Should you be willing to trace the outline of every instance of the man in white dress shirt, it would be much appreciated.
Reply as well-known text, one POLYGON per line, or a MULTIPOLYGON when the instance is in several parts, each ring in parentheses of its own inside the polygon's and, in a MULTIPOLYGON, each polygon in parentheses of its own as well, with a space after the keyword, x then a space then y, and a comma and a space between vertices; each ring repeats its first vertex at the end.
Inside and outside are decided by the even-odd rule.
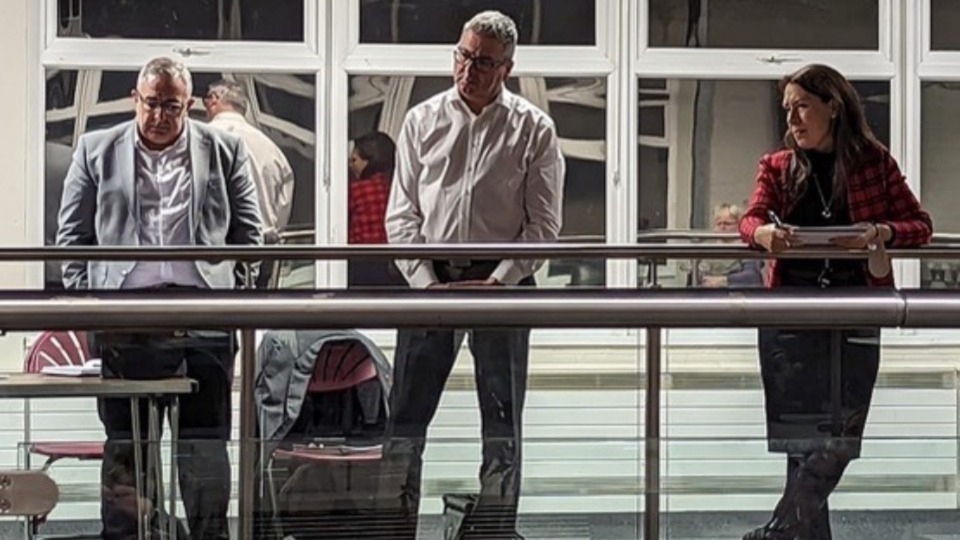
MULTIPOLYGON (((136 119, 107 129, 88 133, 79 139, 64 185, 58 222, 58 246, 99 246, 257 245, 262 242, 258 204, 245 150, 239 138, 186 118, 192 102, 192 76, 183 64, 167 58, 154 58, 141 69, 133 95, 136 119)), ((180 444, 177 450, 182 497, 192 540, 229 539, 227 513, 230 497, 230 468, 226 445, 231 433, 231 397, 235 344, 232 331, 130 333, 90 332, 92 354, 102 358, 104 378, 152 379, 184 374, 198 382, 198 392, 180 398, 180 444)), ((245 266, 230 262, 184 261, 69 261, 62 266, 66 289, 135 289, 144 294, 168 294, 178 290, 232 288, 248 279, 245 266)), ((102 471, 102 539, 138 538, 136 479, 144 473, 133 469, 132 414, 125 399, 102 399, 97 406, 107 434, 102 471)), ((139 410, 141 434, 146 439, 146 409, 139 410)))
MULTIPOLYGON (((397 244, 508 242, 534 243, 555 241, 561 228, 564 163, 551 117, 503 86, 511 71, 518 37, 514 21, 497 11, 479 13, 466 23, 454 52, 454 87, 412 108, 406 116, 398 142, 397 164, 386 220, 389 241, 397 244)), ((462 526, 464 538, 516 538, 516 515, 521 483, 521 427, 527 375, 529 329, 470 329, 469 345, 475 361, 475 375, 482 420, 483 455, 480 470, 481 493, 462 526)), ((433 418, 460 345, 453 330, 407 328, 399 329, 388 433, 380 496, 388 511, 399 513, 401 525, 391 538, 414 539, 419 505, 422 459, 427 428, 433 418)), ((396 262, 412 288, 431 289, 533 285, 533 274, 543 261, 495 259, 491 260, 409 260, 396 262)))
MULTIPOLYGON (((234 80, 222 79, 211 84, 203 100, 210 125, 239 136, 246 148, 260 205, 265 243, 272 244, 279 242, 279 235, 286 227, 290 219, 294 187, 294 175, 290 163, 281 149, 267 136, 247 121, 245 116, 249 108, 249 101, 242 85, 234 80)), ((272 276, 272 261, 264 261, 260 268, 257 284, 258 288, 266 288, 272 276)))

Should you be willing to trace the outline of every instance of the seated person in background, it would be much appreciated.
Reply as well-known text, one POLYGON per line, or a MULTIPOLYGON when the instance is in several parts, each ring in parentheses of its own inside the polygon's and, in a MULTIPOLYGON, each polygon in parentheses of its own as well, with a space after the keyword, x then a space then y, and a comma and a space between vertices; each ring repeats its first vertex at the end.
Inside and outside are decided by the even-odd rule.
MULTIPOLYGON (((763 285, 762 260, 719 259, 697 261, 698 275, 690 277, 690 283, 700 287, 714 288, 733 287, 759 287, 763 285), (696 284, 692 281, 697 278, 696 284)), ((713 231, 723 233, 737 233, 742 210, 739 206, 729 203, 721 203, 714 208, 713 231)), ((723 242, 737 242, 736 238, 723 242)))

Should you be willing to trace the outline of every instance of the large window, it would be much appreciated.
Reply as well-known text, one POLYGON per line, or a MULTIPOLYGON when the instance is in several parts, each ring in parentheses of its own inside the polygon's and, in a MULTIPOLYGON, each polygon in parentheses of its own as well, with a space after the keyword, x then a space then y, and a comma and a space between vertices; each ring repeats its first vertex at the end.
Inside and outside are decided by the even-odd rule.
MULTIPOLYGON (((779 147, 784 128, 775 82, 785 74, 813 61, 833 65, 854 80, 866 106, 870 124, 899 161, 910 183, 934 216, 938 232, 960 232, 951 212, 955 99, 960 47, 951 29, 960 21, 960 9, 950 0, 691 0, 295 0, 272 3, 260 0, 163 0, 149 5, 125 0, 44 0, 37 11, 47 26, 40 59, 46 74, 44 140, 37 176, 46 171, 43 237, 50 241, 61 173, 79 134, 130 119, 129 91, 133 72, 150 56, 169 53, 185 60, 197 75, 198 91, 214 77, 233 76, 247 83, 257 108, 250 119, 285 151, 297 173, 293 226, 302 231, 297 242, 346 243, 347 161, 353 139, 374 130, 394 136, 408 107, 451 85, 451 50, 467 17, 483 9, 501 9, 519 22, 520 42, 511 88, 547 111, 556 122, 567 164, 563 241, 635 243, 638 233, 658 229, 710 229, 712 208, 719 202, 743 203, 752 190, 758 156, 779 147)), ((538 277, 547 286, 596 285, 634 287, 645 271, 633 261, 551 261, 538 277)), ((960 271, 949 264, 902 261, 896 267, 901 286, 954 286, 960 271)), ((346 264, 325 262, 300 268, 291 282, 338 288, 346 283, 346 264)))

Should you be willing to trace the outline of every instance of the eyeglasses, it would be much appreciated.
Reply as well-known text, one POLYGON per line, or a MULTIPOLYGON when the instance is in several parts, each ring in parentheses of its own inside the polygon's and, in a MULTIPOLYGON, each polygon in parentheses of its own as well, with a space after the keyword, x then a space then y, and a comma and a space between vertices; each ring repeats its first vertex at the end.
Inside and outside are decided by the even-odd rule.
POLYGON ((490 57, 473 55, 459 47, 454 49, 453 54, 456 62, 462 64, 470 63, 477 71, 484 72, 489 72, 505 64, 509 60, 505 59, 499 60, 490 57))
POLYGON ((137 93, 137 100, 143 105, 147 111, 152 112, 159 110, 164 114, 168 116, 178 116, 183 112, 185 105, 178 101, 171 101, 161 102, 154 98, 144 98, 141 94, 137 93))
POLYGON ((203 100, 207 101, 221 98, 224 92, 215 90, 209 90, 203 98, 203 100))

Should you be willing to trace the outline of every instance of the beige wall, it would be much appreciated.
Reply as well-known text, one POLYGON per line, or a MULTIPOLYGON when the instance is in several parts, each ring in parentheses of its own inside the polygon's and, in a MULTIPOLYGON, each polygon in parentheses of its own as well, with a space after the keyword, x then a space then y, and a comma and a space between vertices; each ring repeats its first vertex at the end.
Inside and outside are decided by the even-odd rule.
POLYGON ((960 85, 956 84, 947 85, 934 84, 925 86, 922 96, 922 136, 921 195, 925 206, 934 218, 935 227, 938 232, 960 233, 960 215, 956 210, 957 201, 960 201, 960 179, 957 174, 960 169, 960 133, 957 128, 960 123, 960 85))
POLYGON ((778 147, 777 138, 771 128, 775 123, 773 103, 776 98, 774 86, 766 82, 748 81, 716 81, 712 110, 713 117, 709 166, 710 209, 722 202, 741 204, 751 196, 756 176, 758 161, 761 155, 778 147))
MULTIPOLYGON (((27 56, 28 32, 27 15, 28 3, 37 0, 3 0, 0 4, 0 43, 4 80, 0 87, 0 103, 4 104, 3 120, 0 124, 0 226, 0 246, 22 246, 32 243, 27 236, 27 216, 36 215, 28 210, 27 197, 28 178, 26 174, 27 138, 27 56)), ((18 369, 22 355, 23 336, 9 335, 0 338, 0 371, 18 369)), ((23 288, 27 282, 26 264, 4 263, 0 265, 0 289, 23 288)))

